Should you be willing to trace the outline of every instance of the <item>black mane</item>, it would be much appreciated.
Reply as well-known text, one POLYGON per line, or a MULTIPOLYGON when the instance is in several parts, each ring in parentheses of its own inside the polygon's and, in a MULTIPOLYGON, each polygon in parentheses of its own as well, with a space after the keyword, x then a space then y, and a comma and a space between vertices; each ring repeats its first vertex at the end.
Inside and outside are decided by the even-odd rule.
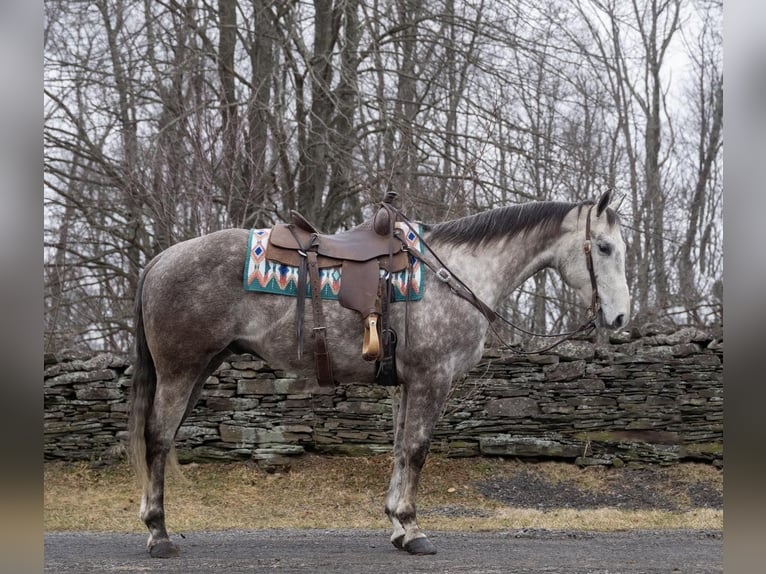
POLYGON ((469 216, 426 227, 431 239, 439 242, 451 244, 469 244, 478 246, 502 238, 511 238, 516 235, 535 228, 539 229, 547 236, 558 232, 564 218, 572 209, 592 205, 594 202, 571 203, 567 202, 545 201, 519 204, 493 209, 469 216))

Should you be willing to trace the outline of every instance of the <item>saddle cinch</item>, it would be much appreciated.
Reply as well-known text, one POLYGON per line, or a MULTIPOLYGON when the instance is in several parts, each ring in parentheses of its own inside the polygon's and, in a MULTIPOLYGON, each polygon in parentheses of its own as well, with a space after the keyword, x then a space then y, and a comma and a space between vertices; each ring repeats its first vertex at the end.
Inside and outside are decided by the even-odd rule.
POLYGON ((401 230, 396 227, 396 211, 384 200, 372 219, 350 230, 333 235, 323 234, 301 214, 292 210, 292 222, 275 225, 271 231, 265 257, 299 269, 296 311, 296 332, 299 358, 303 351, 303 331, 306 285, 309 284, 313 311, 313 348, 315 368, 318 384, 325 386, 333 385, 332 363, 327 341, 322 305, 319 269, 341 267, 341 278, 338 299, 342 306, 360 313, 364 327, 362 357, 368 361, 376 361, 376 378, 381 384, 396 385, 395 349, 396 337, 392 330, 382 327, 382 322, 387 324, 387 316, 390 299, 390 273, 406 270, 409 265, 406 243, 401 237, 401 230))

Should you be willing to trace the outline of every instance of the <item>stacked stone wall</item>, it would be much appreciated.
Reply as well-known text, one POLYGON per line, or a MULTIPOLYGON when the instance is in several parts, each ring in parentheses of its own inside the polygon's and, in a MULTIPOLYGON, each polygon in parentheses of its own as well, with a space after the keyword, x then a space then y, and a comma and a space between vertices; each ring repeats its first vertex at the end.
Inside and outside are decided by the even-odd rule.
MULTIPOLYGON (((581 465, 667 463, 692 460, 723 464, 723 343, 720 333, 692 327, 672 332, 637 331, 612 336, 610 342, 569 341, 549 353, 527 356, 488 349, 481 363, 453 386, 447 405, 434 433, 432 450, 454 456, 487 455, 571 460, 581 465)), ((200 401, 178 433, 177 447, 181 461, 255 459, 266 464, 281 463, 305 452, 357 455, 387 452, 392 449, 392 389, 356 384, 323 389, 310 379, 296 377, 247 355, 231 356, 206 383, 200 401)), ((90 357, 70 353, 45 357, 45 459, 107 459, 124 453, 130 373, 128 358, 107 354, 90 357)))

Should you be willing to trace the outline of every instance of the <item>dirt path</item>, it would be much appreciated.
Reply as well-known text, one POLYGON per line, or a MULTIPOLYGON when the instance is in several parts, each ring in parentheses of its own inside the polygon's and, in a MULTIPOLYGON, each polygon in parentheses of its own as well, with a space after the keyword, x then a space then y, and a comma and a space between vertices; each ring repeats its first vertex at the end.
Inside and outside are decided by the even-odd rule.
POLYGON ((137 534, 62 532, 45 534, 45 571, 54 573, 119 572, 180 572, 191 574, 217 572, 274 572, 328 574, 365 574, 397 572, 450 574, 551 573, 582 574, 694 573, 698 574, 723 572, 722 532, 678 530, 654 531, 627 531, 613 533, 531 530, 485 533, 435 532, 430 536, 440 552, 434 556, 411 556, 390 546, 386 531, 296 530, 260 530, 253 531, 190 532, 175 538, 181 546, 181 556, 170 560, 152 560, 144 550, 145 536, 137 534))

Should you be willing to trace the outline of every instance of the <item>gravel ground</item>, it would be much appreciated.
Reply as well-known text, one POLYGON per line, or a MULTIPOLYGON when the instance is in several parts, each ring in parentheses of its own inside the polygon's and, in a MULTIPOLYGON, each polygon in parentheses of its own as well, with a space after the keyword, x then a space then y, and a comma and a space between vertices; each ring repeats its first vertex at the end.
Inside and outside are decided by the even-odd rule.
POLYGON ((186 574, 270 572, 305 574, 388 574, 392 572, 414 574, 715 574, 723 572, 722 533, 678 530, 666 531, 586 532, 552 531, 538 529, 492 533, 460 532, 431 532, 430 537, 439 550, 435 556, 413 556, 395 549, 388 541, 388 531, 348 530, 283 530, 200 532, 187 532, 185 538, 176 540, 181 548, 179 557, 167 560, 151 559, 144 548, 145 536, 137 534, 66 532, 45 534, 45 573, 72 574, 120 572, 169 572, 186 574))
POLYGON ((634 469, 612 469, 602 489, 594 490, 580 488, 570 483, 550 481, 543 476, 522 470, 511 478, 497 478, 473 484, 484 495, 515 507, 549 510, 558 508, 589 509, 604 507, 611 507, 629 510, 656 509, 670 511, 681 511, 697 508, 723 509, 723 492, 719 486, 703 480, 687 483, 669 477, 660 471, 652 468, 634 469))

